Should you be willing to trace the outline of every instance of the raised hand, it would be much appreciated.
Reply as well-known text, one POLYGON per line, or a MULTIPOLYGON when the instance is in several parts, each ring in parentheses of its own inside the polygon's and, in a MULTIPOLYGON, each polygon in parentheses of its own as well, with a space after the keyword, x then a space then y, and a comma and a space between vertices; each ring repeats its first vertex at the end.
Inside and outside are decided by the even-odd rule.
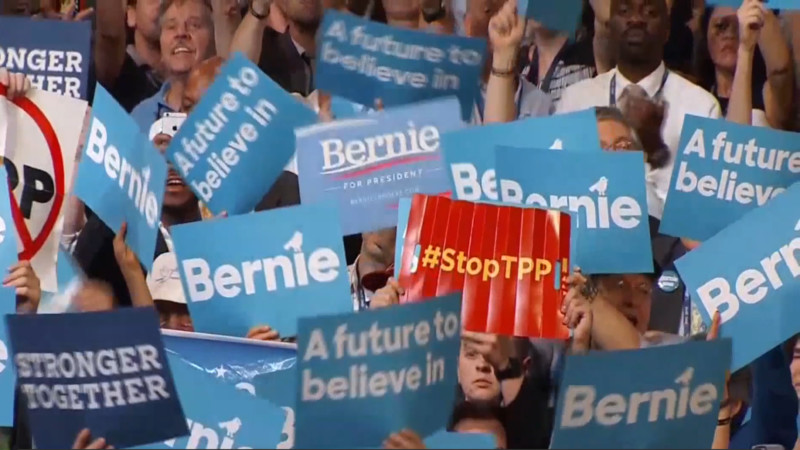
POLYGON ((56 10, 51 3, 46 2, 43 6, 41 16, 47 19, 67 21, 80 21, 90 18, 94 13, 94 8, 88 8, 76 13, 76 0, 72 0, 61 4, 60 10, 56 10))
POLYGON ((749 50, 753 50, 758 42, 761 30, 763 26, 767 12, 766 8, 761 0, 744 0, 737 12, 737 16, 739 25, 739 46, 749 50))
POLYGON ((489 40, 494 52, 509 56, 513 55, 515 56, 523 37, 525 25, 525 19, 517 14, 517 0, 507 0, 503 6, 491 19, 489 25, 489 40))

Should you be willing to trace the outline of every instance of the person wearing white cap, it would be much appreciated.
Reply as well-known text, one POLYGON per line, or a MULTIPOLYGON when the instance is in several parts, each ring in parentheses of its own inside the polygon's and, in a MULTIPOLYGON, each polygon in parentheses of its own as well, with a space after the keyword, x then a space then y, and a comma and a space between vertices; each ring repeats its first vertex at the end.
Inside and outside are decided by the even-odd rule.
POLYGON ((160 319, 161 328, 185 331, 194 331, 186 300, 179 275, 176 256, 171 251, 158 256, 153 263, 152 269, 147 278, 147 285, 160 319))

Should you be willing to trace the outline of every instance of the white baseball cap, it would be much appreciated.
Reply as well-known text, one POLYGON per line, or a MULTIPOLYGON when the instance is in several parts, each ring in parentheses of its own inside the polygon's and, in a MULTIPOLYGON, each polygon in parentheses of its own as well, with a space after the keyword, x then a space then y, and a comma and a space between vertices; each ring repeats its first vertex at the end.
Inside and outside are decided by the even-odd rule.
POLYGON ((154 301, 166 301, 181 304, 187 304, 185 297, 178 270, 177 260, 174 252, 166 252, 158 256, 153 263, 152 269, 147 278, 147 283, 151 296, 154 301))

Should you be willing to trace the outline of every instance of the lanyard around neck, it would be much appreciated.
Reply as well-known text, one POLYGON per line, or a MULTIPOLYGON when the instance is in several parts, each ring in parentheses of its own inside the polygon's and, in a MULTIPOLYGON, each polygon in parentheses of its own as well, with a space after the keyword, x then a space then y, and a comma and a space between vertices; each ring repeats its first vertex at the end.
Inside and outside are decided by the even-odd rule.
MULTIPOLYGON (((617 74, 615 73, 612 77, 610 82, 609 89, 609 106, 616 106, 617 100, 616 96, 617 86, 617 74)), ((661 83, 659 88, 652 98, 658 98, 663 92, 665 85, 670 73, 671 72, 666 68, 662 77, 661 83)))

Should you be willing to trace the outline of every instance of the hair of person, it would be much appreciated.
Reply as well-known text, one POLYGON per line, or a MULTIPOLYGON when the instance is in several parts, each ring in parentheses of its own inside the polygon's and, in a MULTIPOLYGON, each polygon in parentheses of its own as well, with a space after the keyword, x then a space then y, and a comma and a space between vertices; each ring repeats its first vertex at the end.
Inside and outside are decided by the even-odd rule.
POLYGON ((521 361, 527 358, 531 355, 531 344, 528 338, 522 337, 513 337, 512 340, 515 352, 515 356, 521 361))
POLYGON ((606 121, 614 121, 623 125, 630 130, 633 140, 634 147, 637 149, 643 150, 642 145, 638 136, 628 120, 625 118, 620 109, 610 106, 600 106, 595 108, 596 118, 597 122, 606 121))
MULTIPOLYGON (((710 55, 707 36, 714 7, 706 7, 702 16, 700 30, 696 35, 698 37, 695 42, 692 59, 693 72, 699 86, 710 91, 716 82, 715 67, 710 55)), ((767 79, 766 66, 759 48, 756 47, 753 61, 752 82, 752 86, 760 91, 767 79)))
POLYGON ((212 8, 211 0, 163 0, 160 5, 158 17, 158 29, 160 34, 167 11, 174 5, 180 6, 189 2, 197 2, 205 6, 205 13, 204 17, 209 26, 213 27, 212 8))
POLYGON ((475 401, 461 401, 455 405, 448 428, 449 431, 453 431, 458 424, 465 420, 496 420, 502 423, 502 409, 499 404, 489 402, 475 401))

